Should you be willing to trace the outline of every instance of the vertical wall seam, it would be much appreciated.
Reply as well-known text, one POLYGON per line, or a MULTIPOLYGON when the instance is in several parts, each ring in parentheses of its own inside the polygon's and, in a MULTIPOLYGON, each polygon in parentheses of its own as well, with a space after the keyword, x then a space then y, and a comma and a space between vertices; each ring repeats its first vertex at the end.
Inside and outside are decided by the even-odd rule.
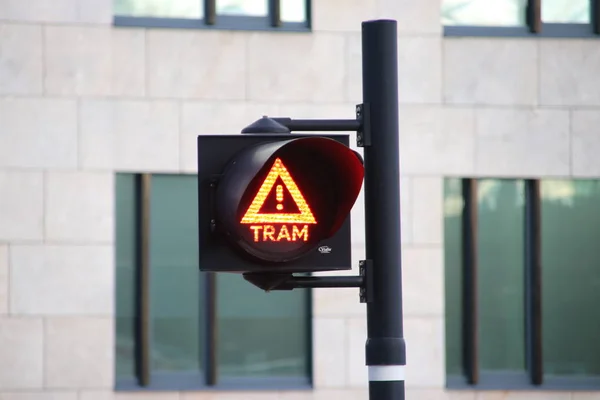
POLYGON ((41 55, 41 61, 40 59, 42 72, 41 93, 42 97, 44 97, 48 94, 47 91, 47 65, 46 58, 47 60, 46 53, 46 40, 47 34, 46 29, 46 25, 42 24, 40 25, 41 55))

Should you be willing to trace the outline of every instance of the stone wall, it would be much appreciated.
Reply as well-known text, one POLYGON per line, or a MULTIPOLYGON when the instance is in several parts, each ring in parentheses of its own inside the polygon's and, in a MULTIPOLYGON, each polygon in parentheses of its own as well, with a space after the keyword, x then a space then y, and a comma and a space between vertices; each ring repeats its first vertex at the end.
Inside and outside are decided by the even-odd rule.
MULTIPOLYGON (((220 399, 366 399, 367 371, 364 365, 365 313, 355 290, 316 290, 314 296, 314 391, 294 393, 192 393, 114 394, 114 171, 194 173, 196 160, 195 136, 204 133, 234 133, 264 114, 305 118, 353 118, 354 105, 361 102, 360 22, 377 16, 399 20, 399 76, 402 220, 408 398, 434 400, 551 399, 591 400, 584 394, 556 393, 445 393, 444 344, 442 176, 599 176, 600 137, 596 132, 600 117, 600 53, 595 40, 498 38, 442 38, 438 0, 313 0, 313 33, 295 33, 123 28, 113 28, 111 0, 4 0, 0 6, 0 392, 2 400, 220 399)), ((353 212, 354 266, 364 255, 362 196, 353 212)))

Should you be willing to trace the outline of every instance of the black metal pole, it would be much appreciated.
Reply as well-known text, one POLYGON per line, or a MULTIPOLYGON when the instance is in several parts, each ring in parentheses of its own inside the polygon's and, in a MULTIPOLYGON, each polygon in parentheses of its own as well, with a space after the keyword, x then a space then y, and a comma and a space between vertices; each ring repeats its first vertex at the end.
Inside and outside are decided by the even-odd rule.
POLYGON ((370 109, 370 145, 364 146, 365 178, 365 213, 366 257, 372 263, 373 279, 373 299, 367 305, 368 338, 366 344, 366 360, 369 376, 369 396, 371 400, 405 400, 404 376, 406 363, 405 344, 403 336, 400 217, 398 98, 397 51, 397 22, 392 20, 363 21, 362 28, 362 58, 363 104, 370 109))

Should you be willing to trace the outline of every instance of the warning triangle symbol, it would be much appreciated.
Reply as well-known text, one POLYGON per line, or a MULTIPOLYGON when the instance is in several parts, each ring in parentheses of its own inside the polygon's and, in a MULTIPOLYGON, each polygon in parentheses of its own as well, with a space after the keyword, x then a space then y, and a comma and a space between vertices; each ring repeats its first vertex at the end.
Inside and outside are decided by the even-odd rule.
POLYGON ((273 165, 254 198, 250 206, 241 220, 242 224, 265 223, 284 223, 313 224, 317 223, 309 206, 295 182, 288 171, 279 158, 276 158, 273 165), (299 211, 298 213, 259 213, 264 204, 275 183, 278 178, 280 178, 296 205, 299 211))

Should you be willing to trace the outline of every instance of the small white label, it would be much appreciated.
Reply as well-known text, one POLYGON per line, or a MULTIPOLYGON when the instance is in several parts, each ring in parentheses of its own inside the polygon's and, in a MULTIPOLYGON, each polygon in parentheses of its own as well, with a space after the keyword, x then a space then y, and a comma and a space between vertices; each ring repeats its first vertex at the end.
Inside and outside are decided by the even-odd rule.
POLYGON ((322 254, 327 254, 331 253, 332 249, 328 246, 320 246, 318 249, 318 251, 322 254))

